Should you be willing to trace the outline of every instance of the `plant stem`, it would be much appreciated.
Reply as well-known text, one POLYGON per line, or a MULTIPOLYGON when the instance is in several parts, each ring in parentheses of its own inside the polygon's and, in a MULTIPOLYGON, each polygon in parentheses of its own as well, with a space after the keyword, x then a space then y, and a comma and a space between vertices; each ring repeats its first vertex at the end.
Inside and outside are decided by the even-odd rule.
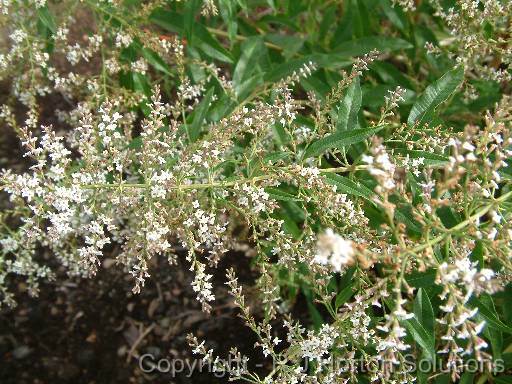
POLYGON ((461 222, 453 227, 449 228, 443 233, 435 237, 431 240, 425 243, 419 245, 410 250, 411 253, 416 253, 421 251, 445 240, 448 236, 457 231, 465 228, 487 213, 497 203, 505 201, 512 196, 512 191, 510 191, 496 199, 492 201, 492 203, 485 206, 472 215, 467 219, 461 222))
MULTIPOLYGON (((231 187, 238 184, 249 183, 270 179, 276 175, 273 174, 266 175, 263 175, 223 182, 224 181, 206 183, 184 184, 174 185, 169 187, 170 190, 179 190, 202 189, 222 187, 231 187)), ((100 189, 102 188, 109 189, 138 188, 143 189, 150 187, 150 185, 145 183, 129 183, 123 184, 98 183, 94 184, 82 184, 81 187, 85 189, 100 189)), ((359 166, 353 166, 330 168, 320 169, 320 172, 325 173, 333 173, 353 171, 366 169, 368 166, 363 165, 359 166)))
MULTIPOLYGON (((210 33, 215 34, 215 35, 230 38, 229 33, 219 29, 208 27, 207 29, 210 33)), ((270 42, 264 41, 263 43, 268 47, 277 50, 281 51, 284 49, 283 48, 270 42)), ((245 41, 248 37, 240 35, 235 35, 234 38, 239 41, 245 41)))

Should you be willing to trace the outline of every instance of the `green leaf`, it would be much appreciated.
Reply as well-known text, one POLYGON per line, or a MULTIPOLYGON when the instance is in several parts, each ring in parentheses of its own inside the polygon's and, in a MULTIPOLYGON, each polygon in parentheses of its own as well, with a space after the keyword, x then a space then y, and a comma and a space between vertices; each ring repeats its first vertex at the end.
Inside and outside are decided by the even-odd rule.
POLYGON ((469 301, 470 306, 478 308, 478 315, 482 317, 486 322, 488 326, 506 333, 512 334, 512 328, 508 325, 503 323, 499 318, 496 312, 491 308, 485 305, 483 301, 476 297, 472 297, 469 301))
POLYGON ((276 82, 285 78, 301 68, 305 64, 311 62, 315 64, 317 68, 337 69, 350 66, 352 63, 347 57, 333 53, 327 54, 312 54, 300 58, 288 60, 280 64, 276 65, 269 71, 265 74, 264 78, 265 82, 272 83, 276 82))
MULTIPOLYGON (((389 96, 389 92, 396 89, 396 85, 386 84, 379 84, 377 85, 366 85, 362 87, 362 99, 363 105, 378 110, 385 104, 385 98, 389 96)), ((403 88, 405 92, 403 97, 405 99, 399 103, 402 105, 412 105, 415 99, 416 93, 410 89, 403 88)))
POLYGON ((185 36, 191 45, 193 44, 194 36, 194 27, 196 23, 195 18, 202 4, 202 2, 198 0, 190 0, 186 2, 184 10, 184 28, 185 36))
POLYGON ((353 277, 356 271, 357 267, 353 266, 353 267, 348 268, 345 272, 340 278, 339 283, 340 288, 352 285, 353 281, 353 277))
POLYGON ((338 45, 334 50, 335 53, 340 54, 347 57, 364 55, 375 49, 382 53, 386 52, 386 53, 404 49, 409 49, 414 47, 408 42, 399 38, 374 36, 370 37, 365 37, 349 41, 338 45))
POLYGON ((51 32, 51 33, 55 33, 56 31, 56 26, 55 21, 53 16, 50 12, 47 6, 45 4, 45 6, 38 8, 37 9, 37 13, 38 17, 42 24, 48 28, 51 32))
POLYGON ((298 222, 299 222, 305 219, 305 214, 303 208, 295 202, 293 201, 281 201, 280 205, 281 205, 287 216, 293 218, 298 222))
POLYGON ((169 31, 183 35, 184 31, 184 23, 183 16, 171 11, 166 11, 161 8, 157 8, 150 16, 150 20, 161 27, 169 31))
POLYGON ((335 148, 340 149, 362 141, 384 128, 384 126, 375 126, 375 127, 356 129, 345 131, 341 131, 324 137, 311 144, 306 150, 303 157, 305 159, 311 157, 318 156, 330 149, 335 148))
MULTIPOLYGON (((229 63, 233 63, 233 59, 229 53, 208 30, 205 26, 199 23, 194 23, 193 36, 193 41, 188 43, 200 50, 205 54, 210 57, 217 60, 229 63)), ((174 12, 165 11, 161 9, 156 9, 150 17, 150 20, 163 28, 175 33, 182 35, 185 33, 184 19, 183 16, 174 12)))
POLYGON ((494 359, 502 359, 503 339, 502 332, 499 331, 490 327, 486 327, 483 332, 483 335, 490 341, 492 349, 492 354, 494 359))
POLYGON ((443 224, 447 229, 451 228, 455 226, 461 222, 461 218, 459 213, 456 212, 453 208, 448 206, 444 206, 437 209, 436 208, 436 213, 437 215, 441 220, 443 224))
POLYGON ((474 379, 475 373, 471 372, 464 372, 461 377, 459 383, 460 384, 472 384, 474 379))
MULTIPOLYGON (((151 95, 151 88, 150 83, 147 77, 144 75, 140 73, 136 72, 130 72, 133 86, 133 89, 145 95, 149 98, 151 95)), ((142 107, 146 106, 146 102, 142 102, 142 107)))
POLYGON ((350 299, 353 294, 352 286, 351 284, 349 285, 343 289, 336 295, 335 306, 336 311, 344 304, 350 299))
POLYGON ((281 34, 267 34, 264 39, 282 48, 283 50, 283 56, 286 58, 290 58, 299 51, 302 47, 304 43, 304 39, 297 36, 281 34))
POLYGON ((484 266, 484 248, 483 243, 481 240, 477 240, 475 246, 470 255, 470 259, 472 262, 476 262, 479 270, 483 268, 484 266))
POLYGON ((437 276, 437 271, 433 269, 428 270, 423 272, 416 271, 406 275, 405 278, 408 284, 416 288, 423 288, 432 286, 435 282, 436 274, 437 276))
POLYGON ((403 322, 409 333, 413 338, 417 344, 421 347, 427 358, 431 360, 435 360, 435 341, 434 336, 430 334, 416 318, 411 318, 403 322))
POLYGON ((263 158, 263 162, 266 163, 272 163, 277 162, 286 158, 290 156, 290 154, 286 152, 273 152, 268 154, 263 158))
POLYGON ((435 321, 433 309, 429 298, 427 294, 424 289, 420 288, 416 296, 414 303, 414 313, 417 319, 424 327, 427 332, 435 339, 435 321))
POLYGON ((260 87, 263 83, 262 74, 257 72, 255 75, 245 80, 240 84, 234 86, 237 98, 241 102, 251 95, 252 92, 256 89, 260 89, 260 87))
POLYGON ((341 193, 362 197, 370 200, 374 196, 374 192, 362 184, 354 181, 346 177, 337 174, 331 173, 326 173, 325 176, 328 183, 337 187, 337 191, 341 193))
POLYGON ((342 101, 338 111, 338 116, 337 121, 336 130, 339 131, 351 130, 355 128, 358 122, 358 113, 361 106, 362 95, 361 90, 360 84, 359 77, 356 77, 352 84, 347 88, 346 93, 342 101))
POLYGON ((321 314, 320 313, 313 304, 309 301, 307 303, 310 314, 315 330, 319 330, 324 322, 324 321, 321 314))
POLYGON ((141 149, 143 144, 141 136, 136 136, 138 137, 133 138, 128 145, 128 148, 133 149, 137 149, 135 150, 141 149))
POLYGON ((320 328, 324 322, 322 316, 314 304, 314 299, 313 294, 310 288, 304 285, 302 287, 302 291, 306 299, 307 305, 311 318, 313 325, 316 330, 320 329, 320 328))
POLYGON ((303 58, 289 60, 283 63, 278 65, 274 65, 273 69, 266 73, 264 77, 265 82, 271 83, 276 82, 285 78, 290 75, 295 71, 299 70, 303 65, 311 61, 309 57, 301 57, 303 58))
POLYGON ((238 29, 238 25, 236 17, 238 11, 235 3, 231 0, 219 0, 219 7, 220 13, 227 27, 229 39, 231 42, 235 40, 238 29))
POLYGON ((195 110, 192 122, 187 128, 188 136, 191 142, 196 141, 199 137, 204 120, 212 99, 214 93, 214 89, 212 86, 208 91, 198 106, 195 110))
POLYGON ((401 7, 397 7, 393 6, 389 0, 381 0, 380 2, 383 10, 386 16, 389 20, 392 23, 398 28, 403 31, 407 29, 408 23, 407 17, 401 7))
POLYGON ((283 228, 285 232, 291 234, 295 239, 299 239, 301 236, 302 232, 300 228, 299 228, 297 224, 290 215, 289 215, 285 213, 276 213, 276 218, 283 220, 283 228))
POLYGON ((199 49, 207 55, 214 59, 228 63, 233 63, 233 59, 228 51, 220 44, 216 38, 211 35, 207 28, 200 24, 196 24, 194 31, 194 46, 199 49))
POLYGON ((423 158, 424 160, 423 164, 428 167, 437 167, 446 165, 449 161, 448 156, 430 152, 419 150, 411 150, 403 148, 396 148, 392 150, 397 154, 409 155, 409 158, 414 159, 418 159, 423 158))
POLYGON ((150 65, 151 65, 156 69, 168 75, 172 75, 167 65, 163 59, 155 52, 147 48, 145 48, 139 45, 138 47, 143 56, 147 61, 150 65))
POLYGON ((413 218, 412 213, 412 208, 409 204, 405 206, 400 206, 395 209, 395 218, 399 221, 405 224, 408 230, 421 234, 422 230, 422 225, 413 218))
POLYGON ((268 187, 269 188, 265 188, 265 192, 267 192, 271 198, 275 200, 288 201, 301 201, 301 199, 289 193, 288 193, 276 188, 268 187))
POLYGON ((292 138, 289 131, 284 128, 281 124, 273 124, 272 126, 272 130, 275 137, 277 143, 281 146, 285 146, 292 138))
POLYGON ((251 37, 244 42, 241 46, 242 53, 235 67, 233 74, 233 85, 238 97, 241 93, 244 80, 247 80, 254 70, 255 68, 254 64, 257 60, 258 55, 261 53, 264 47, 262 37, 251 37))
MULTIPOLYGON (((502 359, 503 341, 503 336, 501 331, 490 327, 485 327, 483 334, 491 343, 493 359, 502 359)), ((488 294, 485 293, 480 295, 480 300, 497 318, 498 316, 492 297, 488 294)), ((480 319, 483 317, 477 313, 477 318, 480 319)))
POLYGON ((512 375, 505 375, 503 376, 495 377, 494 380, 495 383, 498 384, 512 384, 512 375))
POLYGON ((383 82, 394 86, 399 85, 410 90, 414 89, 413 83, 394 65, 390 63, 381 61, 376 61, 369 66, 370 70, 375 72, 381 78, 383 82))
POLYGON ((416 102, 413 106, 410 112, 407 123, 410 125, 414 125, 416 123, 423 124, 428 122, 432 119, 435 109, 452 95, 461 84, 464 78, 464 71, 462 67, 458 67, 447 72, 439 79, 427 87, 425 91, 421 94, 416 102))

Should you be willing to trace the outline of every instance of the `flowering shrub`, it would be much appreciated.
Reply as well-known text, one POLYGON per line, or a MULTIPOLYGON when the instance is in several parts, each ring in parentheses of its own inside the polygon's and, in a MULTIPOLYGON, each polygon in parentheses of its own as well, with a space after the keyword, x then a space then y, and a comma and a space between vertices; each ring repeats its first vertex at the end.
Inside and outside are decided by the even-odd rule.
MULTIPOLYGON (((510 367, 504 359, 511 335, 510 284, 512 267, 510 209, 512 195, 509 159, 512 154, 512 100, 509 95, 511 52, 510 3, 506 1, 454 1, 450 9, 445 2, 380 1, 374 16, 371 1, 327 2, 309 1, 257 2, 241 1, 67 1, 60 2, 3 0, 0 19, 6 36, 0 55, 0 77, 11 86, 0 115, 4 125, 18 134, 28 165, 25 170, 3 169, 0 177, 4 198, 1 216, 0 288, 4 304, 15 305, 11 280, 24 276, 33 295, 37 295, 41 279, 62 279, 51 266, 63 266, 71 276, 93 277, 115 243, 117 266, 133 276, 133 293, 140 293, 151 274, 150 259, 163 257, 175 265, 181 246, 187 250, 186 260, 195 277, 192 286, 204 311, 209 312, 215 299, 211 272, 228 250, 250 244, 258 277, 256 284, 264 314, 257 316, 247 304, 234 267, 226 270, 226 284, 247 327, 258 336, 257 347, 274 361, 274 369, 263 378, 245 368, 232 369, 193 335, 188 338, 194 352, 234 378, 256 383, 426 382, 445 376, 455 382, 485 381, 510 367), (311 322, 301 322, 290 315, 298 289, 307 299, 311 322), (410 358, 441 363, 448 375, 411 368, 410 358), (481 364, 477 377, 466 370, 471 358, 481 364), (64 101, 67 108, 57 109, 47 103, 52 96, 64 101), (42 248, 50 250, 51 262, 39 256, 42 248)), ((234 345, 233 358, 242 357, 234 345)))

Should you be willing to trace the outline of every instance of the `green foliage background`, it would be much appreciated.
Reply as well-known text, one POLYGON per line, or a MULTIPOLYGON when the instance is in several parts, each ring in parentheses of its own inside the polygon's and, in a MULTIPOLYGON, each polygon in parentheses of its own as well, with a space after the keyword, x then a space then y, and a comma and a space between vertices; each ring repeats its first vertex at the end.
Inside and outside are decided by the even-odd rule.
MULTIPOLYGON (((188 117, 184 128, 191 143, 205 133, 206 122, 216 122, 242 106, 262 96, 271 100, 273 94, 266 95, 275 83, 290 75, 309 62, 315 63, 318 69, 313 75, 302 80, 295 90, 296 99, 305 99, 306 93, 311 91, 321 103, 343 77, 340 71, 349 70, 355 59, 377 49, 381 54, 364 75, 345 90, 340 102, 332 108, 331 115, 337 130, 304 147, 303 159, 320 158, 329 149, 342 149, 354 163, 366 149, 365 139, 377 132, 386 137, 385 126, 370 126, 369 121, 377 119, 387 94, 398 86, 406 89, 405 98, 399 109, 400 121, 410 127, 426 123, 460 131, 468 123, 476 124, 482 121, 483 112, 493 109, 502 96, 510 92, 510 86, 468 74, 445 54, 434 56, 425 50, 425 43, 443 46, 451 44, 449 32, 440 21, 427 1, 417 1, 417 11, 406 13, 389 0, 351 0, 341 1, 319 0, 218 0, 218 16, 201 16, 202 0, 170 2, 153 11, 148 19, 134 20, 129 9, 137 9, 141 3, 131 0, 119 8, 103 3, 90 2, 105 21, 115 26, 145 25, 165 38, 179 35, 186 47, 187 62, 185 68, 191 79, 199 81, 210 73, 193 59, 216 63, 234 83, 234 94, 226 91, 217 79, 213 78, 199 106, 188 117), (460 90, 462 83, 477 90, 478 98, 466 99, 460 90)), ((418 289, 414 303, 415 318, 406 323, 407 330, 428 359, 435 359, 434 320, 439 309, 437 296, 440 288, 434 285, 435 271, 424 271, 407 276, 408 284, 418 289)), ((490 342, 495 358, 505 358, 508 369, 512 367, 512 291, 509 287, 494 297, 483 295, 472 302, 489 326, 485 335, 490 342)), ((144 75, 134 72, 122 73, 119 86, 150 95, 156 82, 170 98, 176 85, 174 69, 154 52, 137 41, 123 51, 123 58, 128 64, 143 56, 152 66, 151 73, 144 75)), ((375 182, 369 177, 355 177, 353 171, 343 175, 330 174, 327 179, 342 192, 367 199, 366 213, 375 229, 387 219, 370 203, 375 182)), ((274 214, 284 220, 286 230, 299 239, 304 212, 292 189, 278 188, 267 191, 280 203, 280 209, 274 214)), ((282 287, 292 301, 301 291, 307 299, 312 323, 317 329, 324 321, 308 284, 282 270, 282 287)), ((351 298, 356 288, 351 277, 354 271, 350 270, 343 275, 332 279, 330 290, 337 292, 334 307, 326 309, 336 310, 351 298)), ((51 37, 55 30, 54 16, 47 6, 38 11, 41 35, 49 37, 48 52, 52 50, 51 37)), ((409 214, 410 207, 403 205, 396 212, 397 220, 405 224, 411 237, 421 234, 422 228, 409 214)), ((444 164, 448 159, 442 155, 409 150, 399 141, 394 146, 415 158, 423 157, 431 164, 444 164)), ((274 161, 287 155, 285 146, 291 141, 286 132, 276 126, 274 139, 283 149, 265 161, 274 161)), ((440 215, 447 228, 456 228, 464 219, 448 208, 440 215)), ((298 120, 303 125, 314 129, 313 120, 306 109, 298 120)), ((511 375, 494 379, 498 383, 512 383, 511 375)), ((337 165, 326 158, 321 158, 323 168, 337 165)), ((478 262, 481 250, 477 247, 471 256, 478 262)), ((472 375, 465 375, 460 382, 473 383, 472 375)), ((248 176, 257 174, 257 164, 247 171, 248 176)), ((142 102, 139 108, 144 115, 150 112, 142 102)), ((130 145, 136 148, 141 143, 137 137, 130 145)), ((447 381, 444 375, 434 379, 440 383, 447 381)), ((494 36, 490 26, 487 30, 489 40, 494 36)), ((483 383, 489 377, 480 377, 478 382, 483 383)), ((504 170, 510 178, 510 166, 504 170)), ((454 1, 444 1, 447 8, 454 1)))

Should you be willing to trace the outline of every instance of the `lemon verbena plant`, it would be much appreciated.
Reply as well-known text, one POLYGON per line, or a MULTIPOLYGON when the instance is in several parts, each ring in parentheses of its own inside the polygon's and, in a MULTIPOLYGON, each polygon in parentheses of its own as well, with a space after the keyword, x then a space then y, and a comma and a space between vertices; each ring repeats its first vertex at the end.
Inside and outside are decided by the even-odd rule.
MULTIPOLYGON (((209 312, 216 298, 211 273, 229 249, 250 249, 260 312, 248 305, 234 267, 225 271, 227 285, 246 327, 258 337, 257 349, 275 364, 265 375, 227 364, 202 340, 188 336, 193 352, 233 379, 257 383, 435 382, 439 379, 479 383, 500 378, 510 367, 512 241, 511 212, 512 99, 510 95, 511 9, 508 1, 347 1, 283 0, 84 1, 2 0, 0 78, 6 86, 0 116, 4 129, 16 132, 24 159, 1 170, 0 289, 2 303, 15 305, 14 282, 25 278, 32 295, 37 295, 42 280, 63 281, 62 268, 71 276, 94 277, 108 252, 121 270, 133 276, 133 291, 138 294, 151 276, 151 260, 164 257, 172 266, 182 257, 195 276, 191 285, 204 311, 209 312), (309 321, 291 316, 297 295, 306 297, 309 321), (467 372, 470 362, 479 364, 477 372, 467 372), (412 363, 429 362, 427 369, 412 363)), ((235 344, 231 357, 243 359, 235 344)))

